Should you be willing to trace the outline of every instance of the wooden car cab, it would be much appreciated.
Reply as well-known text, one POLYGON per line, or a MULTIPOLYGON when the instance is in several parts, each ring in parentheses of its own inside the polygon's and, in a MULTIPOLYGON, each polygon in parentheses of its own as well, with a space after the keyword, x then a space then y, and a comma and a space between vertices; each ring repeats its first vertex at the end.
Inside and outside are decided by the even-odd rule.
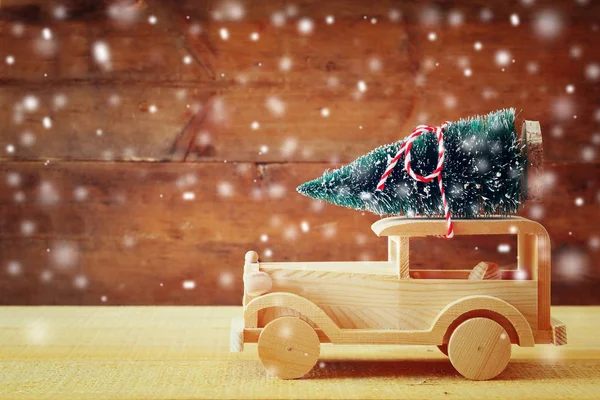
POLYGON ((259 262, 256 252, 247 252, 244 270, 245 287, 243 319, 236 320, 232 328, 232 350, 240 351, 245 343, 258 343, 261 362, 276 376, 291 378, 302 376, 312 367, 285 373, 287 365, 296 361, 284 358, 293 354, 282 353, 278 357, 276 349, 286 343, 284 350, 297 348, 285 338, 278 344, 273 329, 303 332, 302 339, 308 331, 316 343, 353 344, 408 344, 437 345, 443 353, 448 353, 453 364, 464 375, 473 379, 488 379, 500 373, 505 368, 488 370, 486 366, 493 354, 477 359, 463 347, 484 335, 481 331, 498 332, 504 343, 501 351, 491 347, 489 352, 503 354, 500 365, 508 363, 511 343, 523 346, 545 343, 560 345, 566 343, 566 327, 550 317, 550 242, 547 232, 539 223, 518 217, 453 221, 455 235, 515 234, 518 241, 518 266, 516 270, 499 271, 497 279, 469 279, 473 269, 455 270, 411 270, 409 261, 410 237, 443 236, 446 222, 433 219, 396 217, 379 220, 371 226, 377 236, 388 236, 388 260, 379 262, 259 262), (468 362, 459 356, 463 353, 469 353, 468 362), (470 365, 482 364, 474 370, 470 365))

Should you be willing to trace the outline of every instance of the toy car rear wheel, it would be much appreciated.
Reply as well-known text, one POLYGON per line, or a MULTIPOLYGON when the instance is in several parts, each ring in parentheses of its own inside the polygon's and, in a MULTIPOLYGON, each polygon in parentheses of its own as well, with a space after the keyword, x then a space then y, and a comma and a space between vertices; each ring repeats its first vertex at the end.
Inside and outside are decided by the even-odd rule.
POLYGON ((494 378, 502 372, 508 364, 511 354, 511 343, 508 333, 499 323, 487 318, 474 318, 463 322, 455 329, 450 338, 448 345, 449 358, 452 364, 460 374, 469 379, 476 380, 485 380, 494 378))
POLYGON ((310 371, 316 363, 320 354, 320 343, 317 333, 307 322, 297 317, 279 317, 268 323, 262 331, 258 340, 258 354, 263 366, 270 374, 282 379, 294 379, 302 377, 310 371))

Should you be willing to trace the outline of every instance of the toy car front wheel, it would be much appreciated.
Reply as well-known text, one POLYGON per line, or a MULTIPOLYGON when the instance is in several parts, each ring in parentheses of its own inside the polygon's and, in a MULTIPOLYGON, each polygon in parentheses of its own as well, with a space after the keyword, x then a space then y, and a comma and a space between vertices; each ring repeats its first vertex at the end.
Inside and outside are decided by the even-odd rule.
POLYGON ((462 376, 474 380, 485 380, 494 378, 502 372, 508 364, 511 354, 511 343, 508 333, 499 323, 487 318, 474 318, 463 322, 455 329, 450 338, 448 345, 448 352, 451 363, 462 376))
POLYGON ((320 354, 320 343, 317 333, 307 322, 297 317, 280 317, 268 323, 262 331, 258 340, 258 354, 262 364, 269 373, 281 379, 294 379, 302 377, 310 371, 316 363, 320 354))

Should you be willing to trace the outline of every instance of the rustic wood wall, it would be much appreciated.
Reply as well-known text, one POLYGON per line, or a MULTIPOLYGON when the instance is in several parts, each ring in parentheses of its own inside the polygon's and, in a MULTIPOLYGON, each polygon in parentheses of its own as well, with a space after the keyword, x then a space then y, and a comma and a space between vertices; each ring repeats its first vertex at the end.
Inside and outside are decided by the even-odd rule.
MULTIPOLYGON (((551 234, 553 249, 553 301, 557 304, 600 304, 599 168, 597 153, 600 140, 599 29, 600 3, 591 1, 517 1, 419 2, 342 0, 230 1, 81 1, 1 0, 0 15, 0 304, 240 304, 243 254, 255 248, 264 260, 339 260, 384 259, 387 243, 371 234, 370 225, 377 217, 314 202, 295 193, 296 185, 351 160, 377 146, 400 139, 419 123, 434 123, 511 106, 518 108, 520 119, 540 120, 544 136, 546 193, 542 204, 528 205, 521 214, 542 222, 551 234), (358 81, 365 81, 367 91, 358 91, 358 81), (312 27, 305 35, 297 27, 312 27)), ((470 268, 483 259, 513 265, 516 245, 510 237, 414 241, 411 258, 417 266, 470 268), (498 244, 509 244, 511 252, 498 252, 498 244)))

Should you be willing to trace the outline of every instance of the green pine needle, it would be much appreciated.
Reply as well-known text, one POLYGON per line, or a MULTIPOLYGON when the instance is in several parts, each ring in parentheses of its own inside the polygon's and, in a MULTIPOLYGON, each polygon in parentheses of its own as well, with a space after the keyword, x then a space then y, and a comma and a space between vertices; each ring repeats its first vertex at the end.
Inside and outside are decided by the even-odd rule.
MULTIPOLYGON (((515 130, 515 108, 494 111, 484 116, 475 116, 450 123, 444 136, 445 151, 445 161, 442 178, 452 217, 469 218, 496 215, 509 215, 517 212, 522 200, 522 176, 525 164, 522 154, 522 147, 515 130)), ((416 182, 405 172, 402 157, 387 180, 384 191, 376 191, 376 187, 386 168, 388 156, 393 158, 404 141, 397 142, 379 147, 349 164, 333 171, 328 170, 320 177, 300 185, 296 191, 306 196, 356 210, 371 212, 378 215, 396 215, 438 217, 443 217, 443 208, 437 180, 428 183, 416 182)), ((437 141, 434 134, 423 134, 413 142, 411 166, 415 173, 424 176, 432 172, 437 166, 437 141)))

